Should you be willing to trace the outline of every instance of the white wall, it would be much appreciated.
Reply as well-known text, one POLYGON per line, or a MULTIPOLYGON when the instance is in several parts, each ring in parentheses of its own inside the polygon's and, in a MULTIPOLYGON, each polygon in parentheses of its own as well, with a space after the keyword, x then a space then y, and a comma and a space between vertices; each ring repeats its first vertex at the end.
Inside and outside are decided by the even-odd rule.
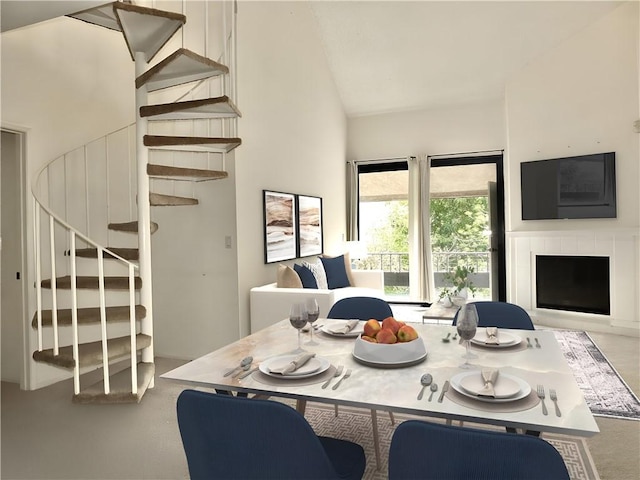
POLYGON ((238 2, 239 106, 243 114, 240 124, 240 134, 244 143, 236 152, 238 281, 240 294, 239 303, 242 334, 249 331, 249 288, 276 281, 276 264, 264 265, 262 194, 263 189, 323 197, 323 218, 325 252, 338 254, 345 229, 345 175, 346 121, 327 63, 309 6, 306 2, 238 2))
POLYGON ((359 160, 408 156, 449 154, 489 150, 499 150, 505 148, 504 108, 501 99, 487 102, 441 109, 423 110, 349 118, 348 123, 348 159, 359 160))
POLYGON ((639 232, 640 222, 640 155, 638 133, 634 132, 633 123, 640 118, 639 99, 639 15, 637 2, 628 2, 537 60, 512 78, 507 86, 508 164, 507 178, 508 198, 508 258, 509 298, 533 312, 540 322, 564 325, 578 327, 589 323, 589 327, 635 334, 639 332, 640 308, 638 303, 640 250, 639 232), (520 163, 526 161, 609 151, 616 152, 617 200, 618 214, 616 219, 592 220, 522 221, 520 207, 520 163), (598 255, 611 256, 612 313, 610 317, 559 313, 535 309, 532 262, 536 253, 598 255))

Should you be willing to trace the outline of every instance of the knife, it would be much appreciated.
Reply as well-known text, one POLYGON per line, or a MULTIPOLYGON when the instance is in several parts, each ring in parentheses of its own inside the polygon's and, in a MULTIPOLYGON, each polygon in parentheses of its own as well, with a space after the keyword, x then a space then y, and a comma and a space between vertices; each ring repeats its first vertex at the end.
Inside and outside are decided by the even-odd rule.
POLYGON ((447 380, 444 385, 438 400, 439 403, 442 403, 445 393, 448 391, 449 387, 450 384, 448 380, 447 380))

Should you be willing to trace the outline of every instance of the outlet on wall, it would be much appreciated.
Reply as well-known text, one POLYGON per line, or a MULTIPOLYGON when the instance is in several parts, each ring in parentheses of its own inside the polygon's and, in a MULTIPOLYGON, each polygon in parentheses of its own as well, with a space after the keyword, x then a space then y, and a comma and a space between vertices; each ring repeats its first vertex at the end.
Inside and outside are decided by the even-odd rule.
POLYGON ((232 237, 230 236, 225 236, 225 248, 229 249, 232 248, 232 237))

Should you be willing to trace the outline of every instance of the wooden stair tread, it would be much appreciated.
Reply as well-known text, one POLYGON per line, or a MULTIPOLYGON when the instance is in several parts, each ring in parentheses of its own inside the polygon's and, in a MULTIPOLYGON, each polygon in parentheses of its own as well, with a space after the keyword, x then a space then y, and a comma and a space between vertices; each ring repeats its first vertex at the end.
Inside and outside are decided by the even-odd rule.
POLYGON ((137 363, 137 378, 138 390, 135 396, 131 391, 131 368, 127 368, 111 376, 109 380, 110 388, 110 394, 104 394, 104 386, 102 381, 98 382, 91 386, 81 391, 78 395, 74 395, 72 399, 74 403, 85 404, 110 404, 133 403, 139 403, 142 398, 155 374, 155 365, 152 363, 137 363))
POLYGON ((151 148, 186 151, 220 151, 229 152, 237 147, 241 144, 241 138, 201 137, 144 135, 144 145, 151 148))
POLYGON ((71 14, 66 16, 69 17, 116 31, 121 31, 120 26, 116 18, 112 2, 106 4, 91 8, 71 14))
MULTIPOLYGON (((114 290, 129 290, 129 277, 125 276, 105 276, 104 279, 105 289, 114 290)), ((99 289, 99 277, 95 276, 76 276, 76 287, 79 289, 99 289)), ((56 278, 56 287, 59 289, 71 289, 71 276, 64 276, 56 278)), ((51 288, 52 283, 51 279, 45 279, 41 283, 42 288, 51 288)), ((134 282, 136 290, 141 289, 142 281, 140 277, 135 277, 134 282)))
MULTIPOLYGON (((117 255, 126 260, 134 261, 139 259, 139 250, 135 248, 107 247, 109 251, 105 250, 104 251, 103 259, 111 259, 116 258, 108 252, 110 251, 117 255)), ((76 256, 84 258, 97 258, 97 248, 81 248, 76 250, 76 256)))
POLYGON ((142 74, 136 79, 135 84, 136 88, 146 85, 149 92, 171 87, 187 83, 225 74, 229 72, 228 67, 203 56, 197 54, 187 49, 181 48, 142 74))
POLYGON ((179 102, 142 106, 140 110, 141 117, 149 117, 149 121, 158 120, 182 120, 197 119, 220 118, 233 118, 241 116, 240 112, 227 95, 224 96, 179 102))
MULTIPOLYGON (((99 307, 77 308, 78 325, 84 325, 100 323, 101 319, 100 311, 99 307)), ((129 306, 111 306, 105 308, 106 314, 106 320, 111 323, 118 322, 129 322, 129 306)), ((57 309, 57 320, 58 326, 67 326, 72 324, 72 309, 57 309)), ((52 310, 42 310, 42 327, 52 326, 52 310)), ((141 305, 135 305, 135 314, 136 320, 140 320, 146 316, 146 308, 141 305)), ((37 329, 37 311, 32 318, 32 327, 37 329)))
MULTIPOLYGON (((116 231, 131 233, 138 233, 138 221, 131 221, 133 222, 115 223, 108 223, 108 229, 116 231)), ((151 234, 155 233, 158 229, 158 224, 152 221, 150 227, 151 234)))
POLYGON ((149 176, 156 178, 197 181, 204 181, 228 178, 228 173, 224 171, 205 170, 199 169, 188 168, 168 166, 152 164, 147 164, 147 172, 149 176))
POLYGON ((133 60, 136 52, 143 52, 147 62, 151 61, 158 52, 186 21, 186 17, 181 14, 120 2, 115 2, 113 6, 119 26, 123 34, 133 60))
POLYGON ((199 201, 193 198, 183 197, 161 194, 154 193, 150 193, 149 197, 151 206, 187 206, 198 205, 199 201))
MULTIPOLYGON (((75 365, 72 346, 59 347, 59 355, 53 355, 53 349, 46 349, 34 352, 32 357, 35 361, 49 364, 69 369, 73 369, 75 365)), ((102 345, 102 341, 96 341, 78 345, 79 361, 80 367, 94 366, 103 364, 102 345)), ((111 338, 107 340, 107 344, 109 361, 114 360, 131 353, 130 336, 111 338)), ((151 337, 143 334, 136 334, 136 350, 139 351, 151 345, 151 337)))

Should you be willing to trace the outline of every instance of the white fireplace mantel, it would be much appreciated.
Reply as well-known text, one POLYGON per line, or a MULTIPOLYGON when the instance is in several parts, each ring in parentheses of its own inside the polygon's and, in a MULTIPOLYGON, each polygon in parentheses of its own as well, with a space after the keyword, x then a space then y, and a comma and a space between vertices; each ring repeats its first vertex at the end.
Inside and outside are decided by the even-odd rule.
POLYGON ((605 231, 526 231, 510 232, 506 233, 507 253, 508 301, 518 304, 528 311, 535 323, 559 328, 582 329, 635 336, 640 337, 640 237, 638 229, 614 229, 605 231), (535 255, 573 255, 606 256, 610 258, 611 306, 611 315, 598 315, 536 308, 535 300, 535 255))

